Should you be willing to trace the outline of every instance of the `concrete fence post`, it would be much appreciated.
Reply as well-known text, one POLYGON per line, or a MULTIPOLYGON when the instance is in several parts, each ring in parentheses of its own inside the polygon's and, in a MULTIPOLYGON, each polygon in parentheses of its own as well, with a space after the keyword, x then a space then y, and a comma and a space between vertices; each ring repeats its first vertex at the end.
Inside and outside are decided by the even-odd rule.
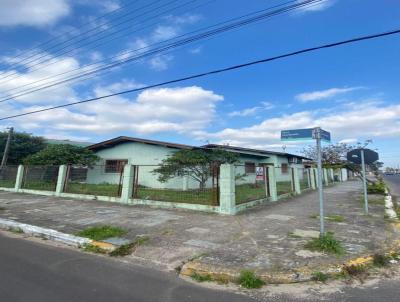
POLYGON ((347 169, 345 168, 341 168, 340 171, 341 177, 341 181, 343 182, 348 180, 348 176, 347 169))
POLYGON ((268 168, 268 182, 270 197, 271 201, 276 201, 278 200, 277 187, 276 180, 275 165, 269 165, 268 168))
POLYGON ((222 214, 232 215, 236 214, 235 188, 235 169, 234 165, 228 164, 222 164, 220 167, 220 179, 219 183, 220 189, 220 207, 219 212, 222 214))
POLYGON ((133 184, 134 174, 134 166, 130 164, 126 164, 124 167, 123 175, 122 186, 120 201, 123 203, 129 203, 129 200, 132 196, 134 182, 133 184))
POLYGON ((17 193, 22 187, 22 185, 24 174, 24 167, 23 165, 19 165, 18 168, 16 177, 15 186, 14 188, 17 193))
POLYGON ((308 170, 310 182, 310 187, 314 190, 316 189, 316 185, 315 172, 314 174, 315 169, 313 168, 309 168, 308 170))
POLYGON ((292 170, 293 172, 294 189, 295 194, 301 194, 300 180, 299 173, 299 168, 295 167, 294 166, 292 170))
POLYGON ((323 168, 323 177, 324 179, 323 184, 325 181, 325 185, 328 185, 329 183, 328 176, 328 172, 326 168, 323 168))
POLYGON ((59 168, 57 181, 56 190, 56 196, 60 196, 62 192, 63 193, 65 185, 67 175, 68 167, 67 165, 60 165, 59 168))
POLYGON ((332 182, 335 182, 334 173, 334 169, 332 168, 329 169, 330 173, 332 182))

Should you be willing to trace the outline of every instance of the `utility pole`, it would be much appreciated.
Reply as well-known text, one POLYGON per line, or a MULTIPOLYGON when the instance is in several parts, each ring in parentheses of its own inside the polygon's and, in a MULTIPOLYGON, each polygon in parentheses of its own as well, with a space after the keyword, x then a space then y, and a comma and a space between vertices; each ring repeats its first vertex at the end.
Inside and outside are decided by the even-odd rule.
POLYGON ((325 231, 324 224, 324 204, 323 185, 322 166, 321 135, 321 127, 317 127, 313 129, 313 133, 315 140, 316 138, 317 161, 317 168, 318 172, 317 175, 318 191, 320 207, 320 236, 324 235, 325 231))
POLYGON ((365 214, 369 215, 368 214, 368 196, 367 189, 366 172, 365 165, 364 152, 364 148, 360 150, 361 155, 361 159, 362 173, 363 182, 364 200, 364 204, 365 214))
POLYGON ((7 140, 5 147, 1 164, 1 168, 2 167, 6 166, 8 158, 10 148, 11 140, 13 132, 13 127, 10 127, 9 130, 7 140))

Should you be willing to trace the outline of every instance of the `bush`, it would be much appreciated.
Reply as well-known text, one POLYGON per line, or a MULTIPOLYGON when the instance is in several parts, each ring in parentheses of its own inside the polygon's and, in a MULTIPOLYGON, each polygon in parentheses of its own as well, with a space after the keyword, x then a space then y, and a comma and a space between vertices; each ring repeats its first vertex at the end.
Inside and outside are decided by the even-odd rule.
POLYGON ((317 238, 312 240, 305 245, 305 248, 314 251, 318 251, 325 252, 333 254, 341 255, 345 253, 345 251, 340 242, 334 238, 334 234, 330 232, 329 232, 317 238))
POLYGON ((266 284, 265 283, 265 282, 255 275, 253 271, 248 270, 245 270, 241 271, 238 281, 238 282, 242 287, 247 288, 259 288, 266 284))
POLYGON ((373 194, 380 194, 384 195, 385 193, 386 186, 384 182, 380 181, 381 182, 377 182, 370 184, 368 184, 367 189, 368 193, 373 194))

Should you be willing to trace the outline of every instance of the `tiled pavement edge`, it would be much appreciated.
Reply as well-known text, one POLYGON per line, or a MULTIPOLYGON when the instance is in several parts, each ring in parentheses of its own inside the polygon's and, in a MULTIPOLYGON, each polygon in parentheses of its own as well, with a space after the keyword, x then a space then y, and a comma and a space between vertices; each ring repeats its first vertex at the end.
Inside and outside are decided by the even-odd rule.
POLYGON ((179 210, 163 210, 137 206, 128 206, 95 201, 83 201, 14 193, 0 192, 0 217, 29 224, 53 229, 64 233, 73 234, 89 226, 103 224, 123 227, 128 230, 127 239, 133 239, 140 235, 147 235, 150 239, 145 245, 138 247, 132 255, 124 258, 131 261, 136 261, 138 257, 172 270, 177 267, 183 267, 182 273, 190 275, 193 271, 236 276, 241 269, 245 268, 254 270, 268 281, 294 282, 302 281, 313 272, 322 268, 334 271, 342 264, 361 256, 357 261, 369 261, 367 256, 392 248, 399 235, 398 229, 384 220, 384 204, 382 196, 371 196, 371 216, 362 215, 361 184, 355 180, 326 188, 326 215, 339 215, 343 217, 343 222, 327 221, 327 230, 334 232, 336 237, 344 243, 347 253, 343 258, 310 252, 302 248, 308 239, 296 237, 292 234, 315 235, 318 230, 318 221, 314 214, 318 213, 318 204, 315 192, 310 192, 304 195, 274 203, 259 206, 242 214, 233 217, 179 210))

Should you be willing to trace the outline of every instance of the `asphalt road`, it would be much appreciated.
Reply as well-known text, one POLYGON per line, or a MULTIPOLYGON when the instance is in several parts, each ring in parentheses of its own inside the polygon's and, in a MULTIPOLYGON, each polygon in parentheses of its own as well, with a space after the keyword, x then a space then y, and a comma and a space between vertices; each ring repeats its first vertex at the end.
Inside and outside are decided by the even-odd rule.
POLYGON ((154 302, 161 301, 165 302, 198 301, 244 302, 253 300, 246 296, 230 293, 226 291, 208 289, 194 285, 179 278, 174 274, 170 274, 101 257, 86 254, 73 250, 51 246, 17 238, 11 238, 0 235, 0 301, 5 302, 27 301, 32 302, 77 302, 81 301, 88 302, 94 301, 99 302, 127 301, 132 302, 154 302))
POLYGON ((400 175, 384 175, 384 178, 385 182, 389 185, 390 189, 392 195, 396 196, 399 201, 400 201, 400 175))
MULTIPOLYGON (((103 257, 96 256, 65 248, 52 246, 24 239, 7 237, 0 234, 0 301, 9 302, 25 301, 34 302, 71 302, 112 301, 125 302, 155 302, 159 301, 168 302, 198 301, 223 302, 239 302, 256 301, 247 296, 201 287, 178 278, 175 274, 164 273, 150 268, 146 268, 103 257)), ((325 285, 319 285, 319 289, 302 289, 306 296, 301 295, 298 289, 287 291, 288 285, 285 293, 279 293, 279 287, 271 286, 264 287, 262 291, 253 291, 248 293, 259 301, 290 302, 322 301, 341 302, 345 301, 354 302, 374 302, 378 301, 397 302, 400 295, 399 278, 376 281, 370 286, 359 288, 355 287, 329 284, 325 285), (274 289, 271 296, 270 289, 274 289)))

